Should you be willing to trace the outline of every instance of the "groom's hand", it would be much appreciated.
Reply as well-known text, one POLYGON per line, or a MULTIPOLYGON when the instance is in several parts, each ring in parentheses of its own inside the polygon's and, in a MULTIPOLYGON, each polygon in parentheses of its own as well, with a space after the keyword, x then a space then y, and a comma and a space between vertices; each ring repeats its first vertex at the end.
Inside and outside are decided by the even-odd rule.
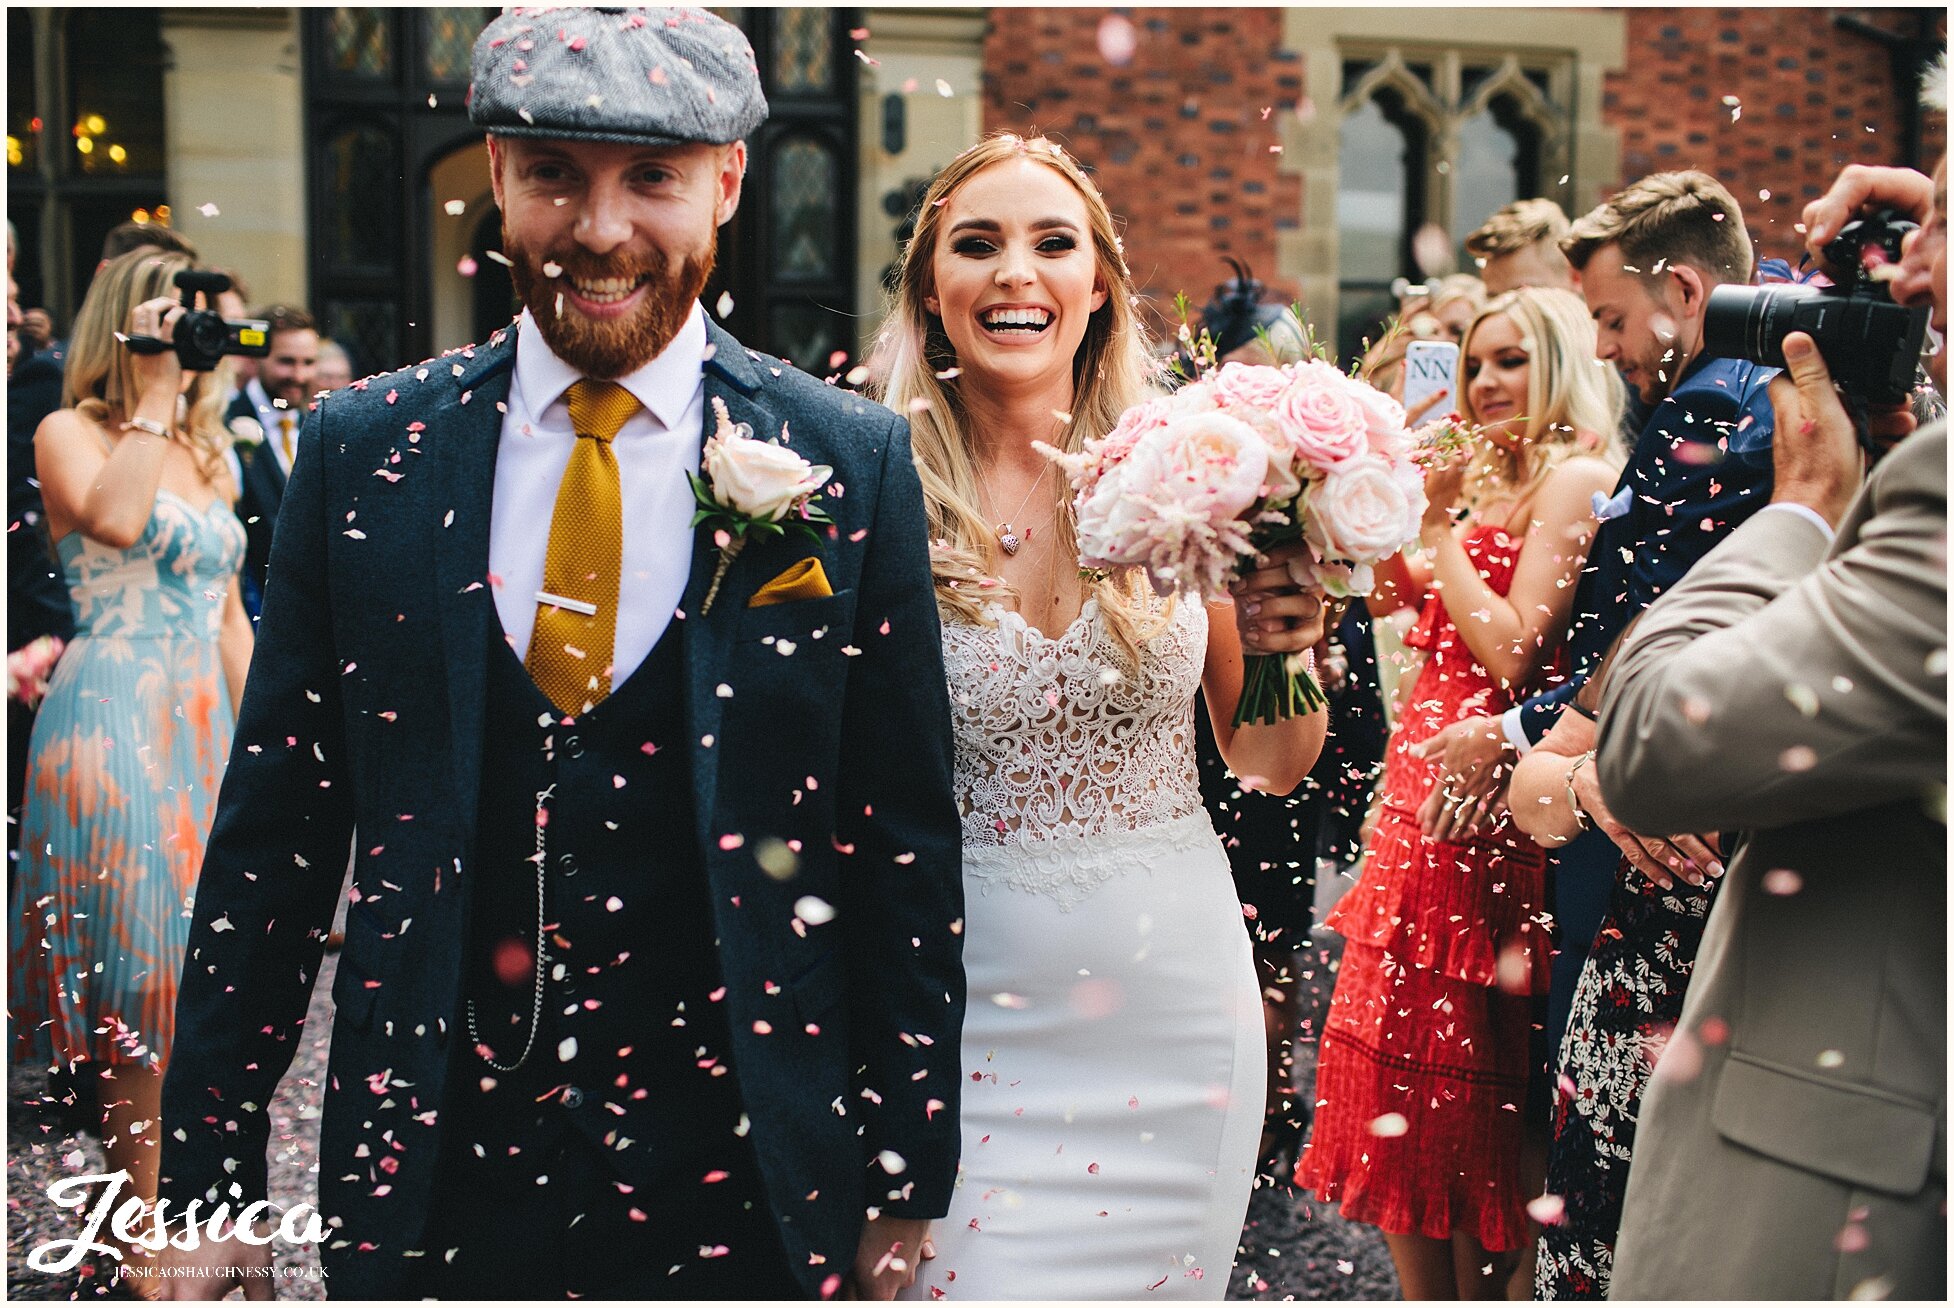
POLYGON ((863 1227, 852 1272, 842 1288, 842 1298, 872 1300, 892 1300, 899 1291, 914 1286, 920 1262, 934 1257, 934 1249, 928 1240, 929 1220, 880 1216, 867 1221, 863 1227))

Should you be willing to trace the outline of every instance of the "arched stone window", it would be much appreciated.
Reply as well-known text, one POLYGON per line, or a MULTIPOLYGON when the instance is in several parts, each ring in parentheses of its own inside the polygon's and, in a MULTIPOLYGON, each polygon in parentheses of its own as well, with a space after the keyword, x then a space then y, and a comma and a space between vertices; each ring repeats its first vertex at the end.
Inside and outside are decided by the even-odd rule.
POLYGON ((1284 166, 1304 176, 1304 224, 1278 236, 1278 270, 1299 280, 1306 313, 1349 359, 1396 304, 1388 292, 1391 280, 1473 270, 1462 240, 1494 210, 1517 197, 1546 196, 1578 216, 1617 183, 1618 140, 1601 119, 1602 77, 1624 65, 1626 24, 1620 12, 1555 12, 1551 35, 1539 47, 1485 44, 1484 18, 1466 10, 1286 10, 1283 44, 1298 53, 1305 67, 1306 108, 1285 131, 1284 166))

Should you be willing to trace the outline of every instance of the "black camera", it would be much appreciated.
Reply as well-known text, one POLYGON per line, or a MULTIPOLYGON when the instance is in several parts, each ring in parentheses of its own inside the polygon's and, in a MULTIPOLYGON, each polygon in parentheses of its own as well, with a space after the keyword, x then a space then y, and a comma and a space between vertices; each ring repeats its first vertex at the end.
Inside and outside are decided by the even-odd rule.
POLYGON ((266 357, 270 351, 270 324, 263 320, 226 320, 216 311, 195 308, 196 293, 203 292, 208 303, 232 286, 229 276, 219 272, 184 269, 176 273, 172 281, 180 289, 185 312, 175 325, 172 343, 146 335, 127 335, 120 337, 131 352, 148 355, 161 354, 173 348, 184 371, 196 372, 211 370, 227 355, 266 357))
POLYGON ((1851 271, 1851 281, 1824 288, 1809 285, 1719 286, 1711 291, 1704 318, 1704 351, 1708 356, 1741 358, 1769 366, 1785 367, 1781 344, 1788 333, 1801 330, 1812 337, 1830 372, 1847 394, 1868 403, 1893 404, 1905 401, 1913 389, 1930 310, 1926 305, 1909 308, 1894 304, 1885 282, 1875 279, 1865 257, 1875 245, 1885 258, 1875 258, 1873 266, 1898 265, 1902 240, 1917 224, 1899 219, 1891 209, 1883 211, 1847 225, 1823 250, 1831 267, 1851 271))

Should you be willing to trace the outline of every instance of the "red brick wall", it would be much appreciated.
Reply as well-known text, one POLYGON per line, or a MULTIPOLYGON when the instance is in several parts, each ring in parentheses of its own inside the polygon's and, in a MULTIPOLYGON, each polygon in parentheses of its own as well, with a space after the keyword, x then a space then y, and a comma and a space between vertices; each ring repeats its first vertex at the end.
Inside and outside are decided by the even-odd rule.
POLYGON ((1088 166, 1122 224, 1134 278, 1158 314, 1171 318, 1174 293, 1185 290, 1197 312, 1217 284, 1231 275, 1221 256, 1243 259, 1275 295, 1291 299, 1298 288, 1276 276, 1276 232, 1301 224, 1301 179, 1278 173, 1278 117, 1302 97, 1300 62, 1278 53, 1282 23, 1279 9, 992 9, 984 61, 984 130, 1040 129, 1088 166), (1114 11, 1130 17, 1138 40, 1131 62, 1117 67, 1103 58, 1097 37, 1101 20, 1114 11))
MULTIPOLYGON (((1301 221, 1301 179, 1278 172, 1278 120, 1304 97, 1301 65, 1280 52, 1281 11, 1214 7, 1195 9, 993 8, 984 61, 984 129, 1043 130, 1088 164, 1125 227, 1133 274, 1157 310, 1170 313, 1173 293, 1184 289, 1198 306, 1226 273, 1221 255, 1241 257, 1283 297, 1297 289, 1275 276, 1275 233, 1301 221), (1131 20, 1138 40, 1130 64, 1109 64, 1096 39, 1102 19, 1117 12, 1131 20)), ((1888 56, 1870 40, 1836 29, 1832 16, 1847 12, 1897 31, 1913 31, 1914 15, 1896 9, 1666 9, 1627 9, 1627 68, 1606 78, 1604 117, 1620 131, 1622 182, 1659 170, 1703 166, 1730 185, 1764 254, 1796 257, 1798 214, 1845 162, 1897 163, 1900 119, 1888 56), (1733 121, 1725 95, 1737 96, 1743 112, 1733 121)), ((1537 10, 1488 12, 1488 30, 1552 33, 1537 10)), ((1944 147, 1944 130, 1933 128, 1926 137, 1928 166, 1944 147)))
MULTIPOLYGON (((1796 258, 1803 243, 1793 228, 1804 208, 1846 163, 1889 164, 1901 162, 1899 101, 1887 52, 1871 40, 1836 28, 1833 15, 1847 12, 1895 31, 1913 31, 1913 18, 1893 11, 1771 8, 1763 9, 1629 9, 1626 69, 1606 78, 1604 116, 1621 133, 1623 182, 1657 171, 1694 167, 1710 172, 1732 189, 1761 253, 1796 258), (1734 118, 1725 96, 1737 96, 1742 112, 1734 118)), ((1928 168, 1944 146, 1944 131, 1937 129, 1927 136, 1928 168)))

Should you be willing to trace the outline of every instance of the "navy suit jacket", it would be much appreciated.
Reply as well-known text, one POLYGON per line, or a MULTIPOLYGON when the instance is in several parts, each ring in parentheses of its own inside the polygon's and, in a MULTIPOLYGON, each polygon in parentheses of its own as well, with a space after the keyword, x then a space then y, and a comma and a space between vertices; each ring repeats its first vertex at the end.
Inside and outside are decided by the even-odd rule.
POLYGON ((1743 521, 1769 502, 1772 490, 1771 443, 1774 419, 1766 387, 1778 370, 1739 360, 1697 358, 1686 370, 1672 393, 1654 407, 1617 484, 1611 515, 1598 528, 1577 587, 1569 643, 1569 673, 1558 685, 1522 703, 1519 720, 1530 742, 1540 741, 1627 625, 1743 521))
MULTIPOLYGON (((487 650, 499 629, 487 575, 493 469, 517 343, 513 328, 488 343, 326 396, 305 425, 278 524, 255 658, 196 896, 165 1089, 161 1193, 177 1204, 236 1184, 248 1201, 266 1190, 267 1104, 298 1043, 356 827, 355 894, 334 988, 336 1009, 319 1167, 322 1216, 340 1224, 321 1253, 336 1296, 383 1298, 399 1293, 427 1218, 452 1041, 458 1038, 481 763, 487 650)), ((698 854, 711 890, 737 1078, 767 1194, 790 1263, 809 1291, 850 1264, 867 1205, 918 1218, 947 1212, 959 1156, 959 1048, 964 997, 959 819, 951 787, 951 723, 921 488, 902 419, 746 348, 715 325, 705 390, 764 438, 791 428, 793 449, 836 470, 822 498, 836 525, 824 538, 753 541, 738 555, 709 614, 699 612, 718 552, 702 528, 680 612, 686 742, 698 854), (819 556, 834 594, 750 609, 757 588, 809 555, 819 556), (798 872, 777 880, 755 860, 777 841, 799 850, 798 872), (830 923, 801 921, 808 895, 835 907, 830 923)))
MULTIPOLYGON (((242 602, 248 614, 255 622, 261 615, 265 579, 270 560, 274 530, 288 478, 269 443, 277 439, 277 433, 268 431, 260 444, 236 446, 242 476, 236 510, 246 529, 247 541, 243 572, 242 602)), ((258 410, 247 392, 241 390, 225 413, 227 424, 242 417, 259 423, 258 410)), ((308 412, 300 410, 295 414, 301 434, 308 412)))

